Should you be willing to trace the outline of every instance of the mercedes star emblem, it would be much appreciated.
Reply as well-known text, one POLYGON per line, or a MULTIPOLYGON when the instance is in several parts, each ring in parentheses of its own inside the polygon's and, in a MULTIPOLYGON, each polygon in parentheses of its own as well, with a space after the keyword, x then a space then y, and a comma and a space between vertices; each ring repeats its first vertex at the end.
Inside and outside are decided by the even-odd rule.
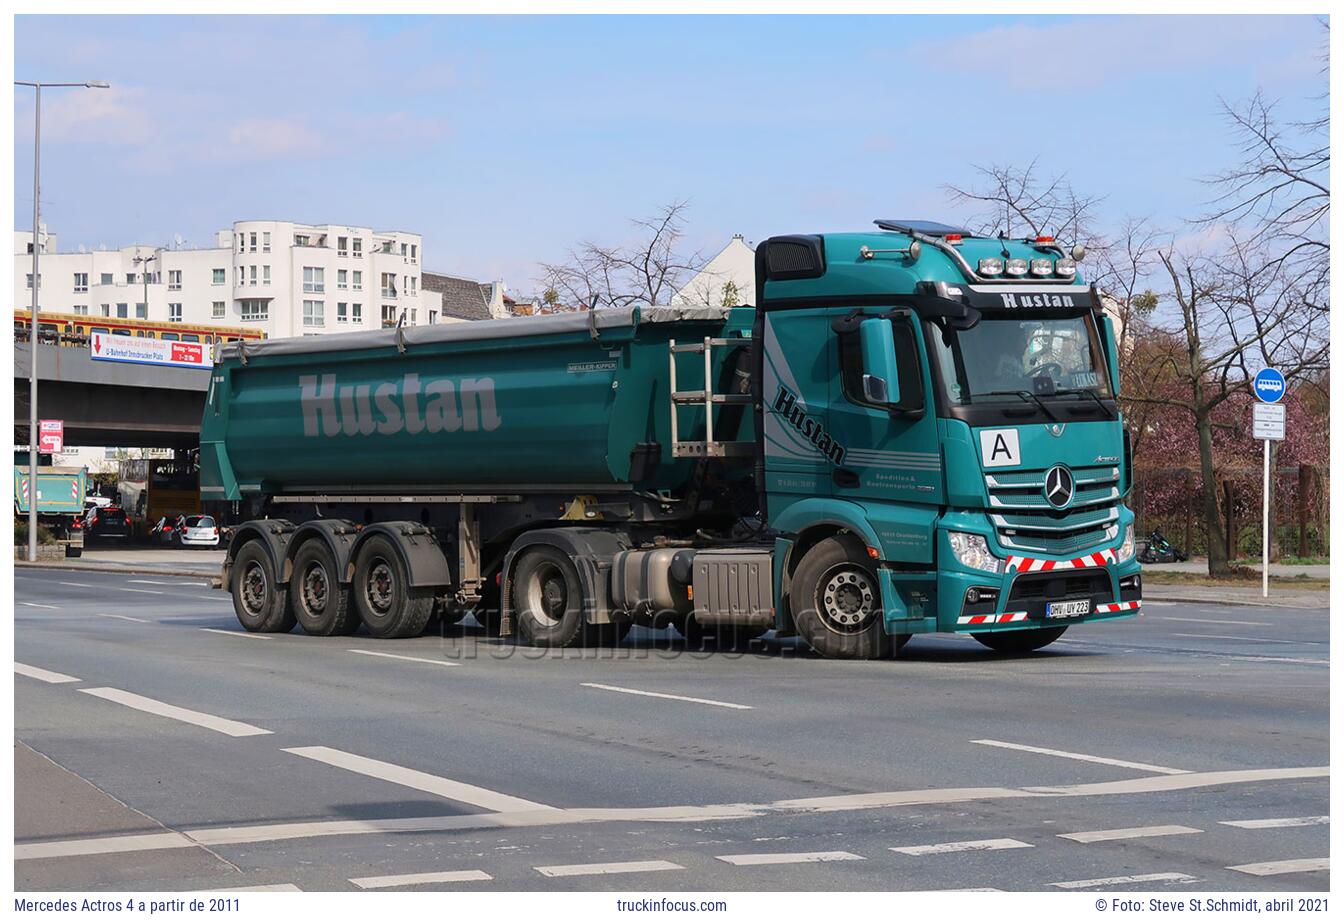
POLYGON ((1062 465, 1056 465, 1047 472, 1044 485, 1044 494, 1048 502, 1055 508, 1064 508, 1073 500, 1075 486, 1073 477, 1068 468, 1062 465))

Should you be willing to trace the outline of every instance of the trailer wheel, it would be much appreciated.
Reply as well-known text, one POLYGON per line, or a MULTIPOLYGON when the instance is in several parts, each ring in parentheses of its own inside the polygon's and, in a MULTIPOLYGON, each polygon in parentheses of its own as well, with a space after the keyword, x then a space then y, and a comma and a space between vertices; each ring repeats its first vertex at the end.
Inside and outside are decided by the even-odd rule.
POLYGON ((299 624, 307 634, 317 636, 351 635, 357 630, 360 620, 352 605, 349 588, 340 584, 335 559, 326 544, 319 538, 313 538, 302 544, 295 555, 289 589, 292 606, 299 624))
POLYGON ((1067 627, 1060 626, 1055 628, 1022 630, 998 633, 991 632, 983 633, 972 633, 973 637, 983 645, 999 653, 1024 653, 1036 651, 1052 643, 1064 634, 1067 627))
POLYGON ((256 541, 245 543, 235 556, 232 568, 232 594, 235 613, 241 625, 250 632, 289 632, 295 624, 295 617, 289 604, 287 587, 279 582, 269 556, 262 545, 256 541))
POLYGON ((515 566, 513 577, 513 607, 521 636, 532 646, 558 648, 581 645, 587 639, 583 611, 583 593, 578 573, 570 558, 558 550, 548 546, 538 545, 527 549, 515 566))
POLYGON ((793 576, 794 621, 797 631, 815 651, 827 658, 870 659, 891 657, 894 644, 883 627, 880 588, 876 573, 863 548, 853 541, 832 537, 819 542, 803 557, 793 576))
POLYGON ((372 635, 381 638, 400 638, 417 636, 423 633, 434 607, 434 592, 432 588, 415 588, 410 585, 409 574, 393 543, 383 535, 374 535, 361 547, 355 567, 352 591, 359 617, 372 635))

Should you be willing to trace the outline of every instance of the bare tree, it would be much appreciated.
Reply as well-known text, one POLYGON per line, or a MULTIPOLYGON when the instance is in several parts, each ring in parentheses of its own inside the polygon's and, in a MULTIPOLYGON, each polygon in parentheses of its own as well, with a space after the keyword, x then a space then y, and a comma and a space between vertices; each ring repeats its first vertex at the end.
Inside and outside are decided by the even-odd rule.
POLYGON ((556 291, 561 302, 571 307, 621 307, 667 303, 688 277, 704 263, 700 254, 682 252, 687 201, 675 201, 661 208, 653 217, 632 220, 636 238, 627 244, 602 245, 589 241, 570 251, 568 260, 561 263, 542 263, 540 283, 544 289, 556 291))
POLYGON ((1091 246, 1093 212, 1102 199, 1078 194, 1063 174, 1044 179, 1040 174, 1037 159, 1023 168, 996 165, 974 167, 980 179, 973 187, 944 186, 954 203, 968 205, 978 211, 976 231, 987 236, 1021 237, 1051 234, 1091 246))

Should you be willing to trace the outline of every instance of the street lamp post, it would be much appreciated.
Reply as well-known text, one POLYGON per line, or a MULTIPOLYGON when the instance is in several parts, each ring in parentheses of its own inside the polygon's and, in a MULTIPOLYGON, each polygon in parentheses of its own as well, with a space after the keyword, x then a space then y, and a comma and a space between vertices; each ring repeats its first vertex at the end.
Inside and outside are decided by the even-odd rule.
POLYGON ((32 282, 32 293, 30 325, 30 366, 29 387, 30 393, 28 478, 29 482, 28 537, 27 561, 36 561, 37 547, 38 460, 39 445, 37 387, 38 374, 39 306, 40 271, 39 258, 41 246, 39 241, 40 215, 40 109, 42 88, 80 87, 105 89, 110 85, 103 81, 90 81, 74 83, 15 81, 15 85, 34 87, 35 92, 34 173, 33 179, 32 282))

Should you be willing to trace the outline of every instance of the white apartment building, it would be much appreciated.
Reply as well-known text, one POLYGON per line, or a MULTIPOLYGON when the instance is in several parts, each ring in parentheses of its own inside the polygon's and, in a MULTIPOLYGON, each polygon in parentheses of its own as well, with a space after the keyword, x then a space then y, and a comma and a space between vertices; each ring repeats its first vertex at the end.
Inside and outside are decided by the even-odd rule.
MULTIPOLYGON (((135 245, 113 250, 56 252, 56 236, 39 227, 41 252, 38 288, 40 310, 103 317, 260 328, 272 337, 280 337, 375 329, 402 319, 408 326, 439 321, 439 297, 421 291, 422 237, 418 234, 339 225, 310 225, 286 221, 239 221, 216 235, 215 248, 190 249, 135 245)), ((32 232, 16 232, 14 308, 29 308, 32 295, 32 232)))

